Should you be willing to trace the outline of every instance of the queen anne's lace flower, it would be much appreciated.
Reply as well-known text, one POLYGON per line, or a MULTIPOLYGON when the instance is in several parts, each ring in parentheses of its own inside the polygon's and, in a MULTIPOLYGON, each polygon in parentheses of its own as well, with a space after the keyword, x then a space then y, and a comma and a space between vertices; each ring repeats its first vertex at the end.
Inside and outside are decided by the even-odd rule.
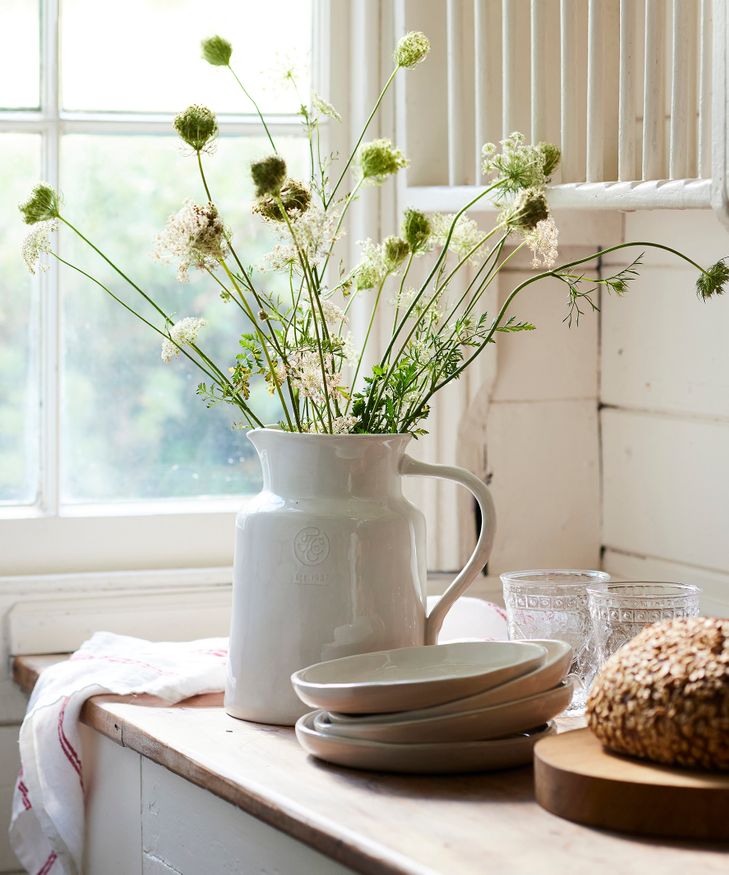
POLYGON ((347 327, 349 320, 343 309, 333 301, 329 300, 322 300, 321 305, 325 320, 328 327, 338 327, 341 325, 347 327))
MULTIPOLYGON (((469 256, 471 261, 478 261, 485 252, 482 248, 476 248, 485 236, 475 221, 467 216, 461 216, 456 223, 448 244, 448 250, 454 252, 460 260, 469 256)), ((444 246, 456 214, 435 214, 431 220, 433 241, 444 246)))
POLYGON ((169 362, 175 357, 179 355, 181 346, 194 343, 200 331, 206 324, 206 320, 195 317, 186 317, 174 324, 169 330, 169 339, 165 338, 162 342, 161 357, 164 362, 169 362))
POLYGON ((409 162, 401 150, 395 147, 389 139, 382 138, 372 141, 363 145, 360 150, 359 161, 363 177, 375 183, 382 183, 387 177, 406 167, 409 162))
MULTIPOLYGON (((337 229, 339 217, 339 212, 335 209, 324 210, 318 205, 312 204, 306 212, 295 218, 291 219, 290 223, 298 245, 310 264, 316 264, 324 257, 334 243, 345 234, 342 228, 337 229)), ((287 268, 292 265, 301 268, 299 256, 286 223, 278 223, 274 227, 278 234, 280 242, 265 257, 262 269, 274 271, 287 268)))
POLYGON ((27 225, 55 219, 59 217, 59 196, 53 188, 45 183, 36 185, 27 201, 18 206, 27 225))
POLYGON ((334 417, 332 423, 332 434, 345 434, 349 433, 358 421, 358 417, 350 415, 343 415, 338 417, 334 417))
POLYGON ((177 278, 181 282, 189 282, 189 270, 194 267, 201 270, 214 269, 226 255, 227 247, 225 227, 213 203, 202 206, 188 200, 183 207, 174 215, 170 217, 163 231, 157 236, 154 257, 158 260, 167 262, 173 259, 179 259, 177 278))
POLYGON ((423 61, 430 51, 430 42, 423 32, 409 32, 400 39, 396 47, 394 57, 395 63, 402 67, 411 68, 423 61))
POLYGON ((533 255, 532 267, 550 269, 555 265, 558 257, 558 241, 559 231, 551 215, 549 218, 539 221, 534 229, 525 233, 524 238, 533 255))
POLYGON ((336 370, 332 356, 324 356, 324 362, 326 374, 326 386, 325 388, 320 355, 317 350, 305 349, 293 351, 289 356, 287 374, 292 385, 305 397, 319 404, 326 400, 327 395, 331 398, 337 389, 343 385, 342 373, 336 370))
POLYGON ((48 264, 40 260, 42 255, 51 253, 51 246, 50 233, 57 230, 58 224, 56 220, 47 220, 37 224, 33 230, 26 236, 22 246, 22 256, 31 274, 35 274, 38 266, 42 272, 48 270, 48 264))
POLYGON ((340 122, 341 116, 334 106, 319 95, 315 93, 312 96, 312 106, 319 116, 324 116, 340 122))

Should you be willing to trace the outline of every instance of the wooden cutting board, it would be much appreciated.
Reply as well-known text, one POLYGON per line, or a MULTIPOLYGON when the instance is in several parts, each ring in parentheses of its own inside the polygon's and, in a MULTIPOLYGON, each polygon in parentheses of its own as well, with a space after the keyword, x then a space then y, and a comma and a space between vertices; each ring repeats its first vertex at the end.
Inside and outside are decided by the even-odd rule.
POLYGON ((538 803, 552 814, 586 825, 637 834, 716 841, 729 841, 729 773, 705 772, 657 765, 607 752, 588 729, 581 729, 545 738, 535 745, 535 792, 538 803))

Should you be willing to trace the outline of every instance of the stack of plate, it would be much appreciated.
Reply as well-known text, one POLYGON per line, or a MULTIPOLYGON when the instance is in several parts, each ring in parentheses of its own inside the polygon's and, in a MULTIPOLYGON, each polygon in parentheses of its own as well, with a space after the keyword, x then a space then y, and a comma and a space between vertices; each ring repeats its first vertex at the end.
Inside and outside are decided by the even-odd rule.
POLYGON ((292 685, 304 703, 319 709, 302 717, 296 725, 297 738, 305 750, 319 758, 343 766, 384 771, 430 773, 477 771, 512 767, 530 762, 535 741, 555 731, 550 721, 571 703, 572 682, 565 679, 573 656, 569 644, 554 639, 512 642, 460 642, 375 652, 319 663, 293 674, 292 685))

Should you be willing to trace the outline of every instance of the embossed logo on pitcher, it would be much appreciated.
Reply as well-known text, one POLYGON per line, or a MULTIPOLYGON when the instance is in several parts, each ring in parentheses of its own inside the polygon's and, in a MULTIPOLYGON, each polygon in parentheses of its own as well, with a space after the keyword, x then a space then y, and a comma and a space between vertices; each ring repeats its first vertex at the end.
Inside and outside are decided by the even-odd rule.
POLYGON ((320 564, 328 557, 330 548, 328 536, 320 528, 313 526, 309 526, 300 530, 295 537, 293 546, 295 555, 298 561, 305 565, 312 566, 320 564))

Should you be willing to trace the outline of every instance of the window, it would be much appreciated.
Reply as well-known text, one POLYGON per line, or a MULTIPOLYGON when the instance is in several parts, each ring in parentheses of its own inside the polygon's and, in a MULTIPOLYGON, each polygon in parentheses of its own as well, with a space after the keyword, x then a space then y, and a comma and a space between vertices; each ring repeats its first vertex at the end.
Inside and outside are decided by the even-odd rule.
MULTIPOLYGON (((5 0, 0 15, 0 299, 0 515, 17 523, 43 520, 43 536, 54 538, 52 520, 76 520, 78 543, 97 556, 87 567, 105 567, 107 559, 79 520, 139 516, 145 532, 154 532, 150 517, 220 512, 257 487, 259 469, 243 433, 232 428, 232 416, 224 409, 207 410, 195 393, 197 376, 180 361, 163 366, 156 338, 88 281, 64 267, 30 278, 19 255, 24 230, 16 206, 38 180, 45 179, 62 191, 67 214, 121 266, 152 286, 175 315, 203 315, 208 321, 209 339, 233 356, 241 326, 202 277, 180 286, 173 267, 152 261, 155 234, 185 199, 202 200, 194 159, 185 153, 171 127, 174 114, 193 102, 208 104, 218 115, 221 136, 206 168, 215 200, 254 264, 272 244, 248 209, 250 160, 268 151, 259 121, 228 71, 207 65, 199 56, 200 39, 221 32, 234 44, 233 64, 266 113, 294 171, 306 158, 296 116, 300 101, 282 72, 293 65, 301 93, 309 93, 312 48, 316 56, 318 0, 274 0, 255 6, 223 0, 135 0, 113 5, 83 0, 5 0)), ((58 243, 62 256, 119 287, 117 282, 78 240, 62 232, 58 243)), ((4 573, 25 569, 14 561, 10 537, 4 573)), ((270 400, 270 419, 277 419, 275 401, 270 400)))

